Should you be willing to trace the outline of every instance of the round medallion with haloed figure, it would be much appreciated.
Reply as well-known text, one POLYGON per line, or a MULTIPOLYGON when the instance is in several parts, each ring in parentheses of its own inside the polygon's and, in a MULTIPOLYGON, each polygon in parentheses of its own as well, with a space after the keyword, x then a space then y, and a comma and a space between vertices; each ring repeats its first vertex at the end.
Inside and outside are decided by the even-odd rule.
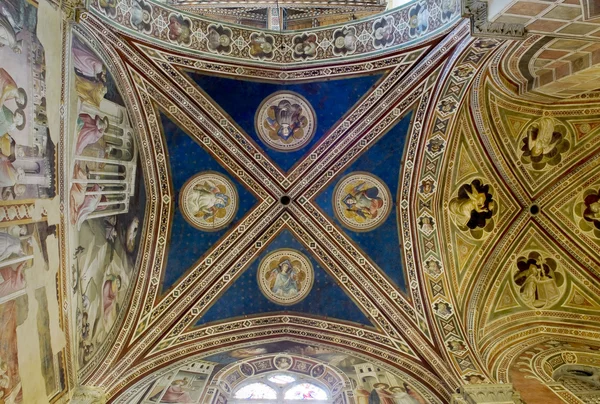
POLYGON ((266 98, 259 107, 255 117, 255 126, 257 133, 263 142, 269 147, 275 150, 286 152, 298 150, 307 145, 314 135, 316 128, 316 115, 314 110, 308 101, 298 93, 287 91, 281 91, 273 94, 266 98))
POLYGON ((187 181, 181 189, 179 201, 179 206, 186 221, 196 228, 205 231, 214 231, 219 230, 228 225, 235 216, 238 206, 238 194, 232 182, 227 178, 219 173, 207 171, 197 174, 187 181))
POLYGON ((359 172, 354 172, 340 180, 336 186, 333 195, 333 206, 335 215, 342 225, 354 231, 369 231, 374 229, 381 225, 387 218, 391 210, 393 203, 390 191, 383 181, 377 177, 369 173, 359 172))
POLYGON ((267 298, 275 303, 282 305, 291 305, 299 302, 305 298, 311 290, 314 278, 314 272, 313 267, 309 259, 303 254, 295 250, 289 249, 282 249, 271 252, 260 263, 257 275, 259 287, 261 291, 267 298))

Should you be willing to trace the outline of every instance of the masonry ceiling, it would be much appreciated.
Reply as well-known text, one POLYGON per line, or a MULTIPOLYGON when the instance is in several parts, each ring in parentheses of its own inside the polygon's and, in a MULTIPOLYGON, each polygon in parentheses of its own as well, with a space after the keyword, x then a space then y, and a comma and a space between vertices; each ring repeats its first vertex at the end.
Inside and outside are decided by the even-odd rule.
MULTIPOLYGON (((326 367, 337 377, 365 360, 395 374, 427 402, 443 404, 460 385, 474 381, 507 381, 508 351, 533 334, 598 337, 600 224, 599 135, 600 96, 594 92, 579 96, 577 83, 566 93, 544 81, 548 63, 523 68, 522 57, 545 61, 540 42, 471 37, 470 19, 460 18, 460 5, 452 0, 412 2, 379 16, 305 31, 273 32, 219 22, 149 1, 108 3, 95 0, 62 35, 70 59, 87 49, 103 60, 111 84, 96 106, 103 112, 109 107, 127 114, 135 144, 110 147, 105 155, 63 139, 65 173, 60 196, 71 209, 62 223, 68 230, 66 268, 74 268, 61 287, 71 298, 69 368, 83 384, 101 387, 112 401, 130 403, 148 396, 153 382, 183 367, 191 372, 198 363, 211 364, 224 380, 234 366, 260 358, 277 367, 277 355, 287 354, 294 362, 326 367), (88 220, 83 214, 87 201, 77 203, 78 183, 132 173, 127 211, 112 222, 101 212, 123 203, 107 193, 88 220), (103 159, 116 153, 134 153, 136 157, 109 174, 103 159), (94 265, 111 267, 94 274, 94 265), (105 264, 93 257, 107 256, 105 264)), ((97 85, 67 57, 69 95, 63 100, 80 113, 94 103, 97 85)), ((73 113, 62 120, 68 131, 85 124, 73 113)))

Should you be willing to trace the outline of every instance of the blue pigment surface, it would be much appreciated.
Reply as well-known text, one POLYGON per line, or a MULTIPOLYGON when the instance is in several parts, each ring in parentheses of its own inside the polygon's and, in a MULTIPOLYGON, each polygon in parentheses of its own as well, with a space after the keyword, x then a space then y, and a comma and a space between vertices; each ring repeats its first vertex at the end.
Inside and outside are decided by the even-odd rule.
POLYGON ((175 192, 174 199, 175 211, 171 230, 170 241, 165 274, 163 279, 162 290, 166 291, 226 233, 257 203, 257 198, 226 170, 205 150, 165 115, 161 114, 161 120, 165 135, 173 185, 175 192), (203 171, 213 171, 221 173, 233 183, 239 196, 239 208, 234 218, 229 225, 222 229, 214 232, 207 232, 197 229, 189 224, 184 218, 179 208, 179 191, 187 180, 196 174, 203 171))
POLYGON ((369 256, 400 289, 406 292, 406 281, 402 263, 398 220, 398 192, 404 147, 412 116, 412 112, 404 117, 390 130, 344 171, 334 178, 330 185, 314 198, 317 204, 360 248, 365 253, 369 256), (351 173, 358 171, 368 172, 380 178, 388 187, 393 198, 393 206, 391 212, 387 218, 379 227, 367 232, 356 232, 343 227, 334 214, 332 199, 335 187, 340 179, 351 173))
POLYGON ((246 133, 251 137, 280 168, 287 171, 307 153, 334 125, 341 118, 362 98, 383 75, 365 75, 353 78, 313 82, 300 84, 274 84, 190 73, 191 77, 205 93, 213 99, 239 126, 246 133), (254 123, 257 110, 264 99, 274 93, 283 90, 292 91, 301 95, 309 101, 315 111, 317 118, 316 131, 314 137, 302 149, 292 152, 284 152, 273 150, 264 144, 256 132, 254 123))
POLYGON ((230 318, 234 316, 244 316, 279 311, 302 312, 317 316, 329 317, 359 323, 364 325, 373 326, 367 317, 327 272, 319 266, 317 262, 304 247, 287 229, 279 234, 224 293, 202 316, 196 324, 200 325, 230 318), (306 298, 296 304, 288 306, 279 305, 268 300, 259 289, 257 278, 258 267, 262 259, 271 252, 281 248, 291 248, 299 251, 309 258, 314 268, 315 278, 312 288, 306 298))

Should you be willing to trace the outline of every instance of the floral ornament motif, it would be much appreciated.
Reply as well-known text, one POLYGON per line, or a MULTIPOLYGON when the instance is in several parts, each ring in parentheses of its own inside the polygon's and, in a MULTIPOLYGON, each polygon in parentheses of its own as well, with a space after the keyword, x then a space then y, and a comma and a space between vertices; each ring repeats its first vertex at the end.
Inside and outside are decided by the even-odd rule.
POLYGON ((409 10, 409 37, 418 37, 423 35, 428 31, 428 26, 429 12, 425 3, 418 3, 409 10))
POLYGON ((441 17, 443 22, 450 20, 456 11, 457 10, 458 2, 457 0, 442 0, 441 6, 442 14, 441 12, 441 17))
POLYGON ((316 34, 302 34, 294 37, 292 41, 293 45, 293 55, 292 55, 295 60, 303 60, 315 58, 317 54, 317 38, 316 34))
POLYGON ((376 49, 383 48, 393 43, 395 38, 395 34, 394 19, 392 16, 385 16, 380 19, 375 21, 373 25, 373 44, 376 49))
POLYGON ((131 9, 130 14, 130 23, 139 31, 146 33, 151 33, 152 29, 152 9, 150 5, 143 0, 133 0, 131 9))
POLYGON ((592 232, 596 238, 600 238, 600 189, 587 189, 583 195, 583 201, 579 202, 575 207, 575 211, 580 218, 579 223, 579 227, 586 232, 592 232))
POLYGON ((99 0, 99 5, 100 7, 106 15, 112 18, 116 17, 117 12, 116 7, 118 3, 118 0, 99 0))
POLYGON ((333 35, 333 53, 337 56, 341 56, 353 54, 356 50, 358 40, 356 36, 356 28, 351 26, 349 27, 343 27, 335 31, 333 35))
POLYGON ((191 43, 191 28, 192 24, 190 20, 180 15, 172 14, 169 17, 168 31, 168 36, 171 41, 175 42, 180 45, 184 45, 189 46, 191 43))
POLYGON ((555 166, 562 161, 562 154, 568 150, 570 146, 567 136, 567 128, 558 121, 550 117, 542 117, 530 124, 525 131, 525 136, 522 140, 523 144, 521 148, 522 153, 521 158, 521 162, 525 164, 530 164, 534 170, 541 170, 548 166, 555 166))
POLYGON ((231 53, 232 49, 232 31, 228 28, 221 25, 214 25, 210 24, 208 28, 208 33, 207 37, 209 50, 216 53, 227 54, 231 53))
POLYGON ((513 279, 522 301, 528 306, 532 308, 544 308, 553 305, 561 296, 564 289, 565 278, 563 274, 558 270, 556 261, 551 258, 545 258, 538 252, 533 251, 526 256, 519 257, 516 264, 516 268, 513 274, 513 279))
POLYGON ((490 232, 494 226, 494 222, 492 218, 497 208, 489 189, 489 185, 484 185, 478 178, 469 184, 465 184, 460 187, 458 191, 458 195, 449 202, 448 207, 450 214, 457 226, 462 230, 471 230, 470 232, 473 237, 478 239, 483 236, 483 230, 490 232))
POLYGON ((249 53, 252 58, 263 60, 265 59, 269 60, 273 59, 274 55, 274 37, 263 33, 255 33, 250 34, 250 46, 249 53))

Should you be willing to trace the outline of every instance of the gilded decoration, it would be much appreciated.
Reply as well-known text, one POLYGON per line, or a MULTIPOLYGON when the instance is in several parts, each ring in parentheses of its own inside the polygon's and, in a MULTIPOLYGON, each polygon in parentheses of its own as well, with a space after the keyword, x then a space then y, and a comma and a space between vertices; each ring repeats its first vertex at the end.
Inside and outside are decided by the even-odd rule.
POLYGON ((216 231, 228 225, 235 215, 238 207, 238 195, 234 185, 223 175, 213 172, 202 172, 189 179, 182 189, 179 202, 183 214, 186 220, 193 226, 205 231, 216 231))
POLYGON ((301 253, 297 251, 287 249, 283 249, 274 252, 265 257, 260 264, 257 275, 258 284, 261 291, 269 300, 281 305, 292 305, 304 299, 308 294, 312 287, 314 279, 314 271, 311 262, 301 253))

